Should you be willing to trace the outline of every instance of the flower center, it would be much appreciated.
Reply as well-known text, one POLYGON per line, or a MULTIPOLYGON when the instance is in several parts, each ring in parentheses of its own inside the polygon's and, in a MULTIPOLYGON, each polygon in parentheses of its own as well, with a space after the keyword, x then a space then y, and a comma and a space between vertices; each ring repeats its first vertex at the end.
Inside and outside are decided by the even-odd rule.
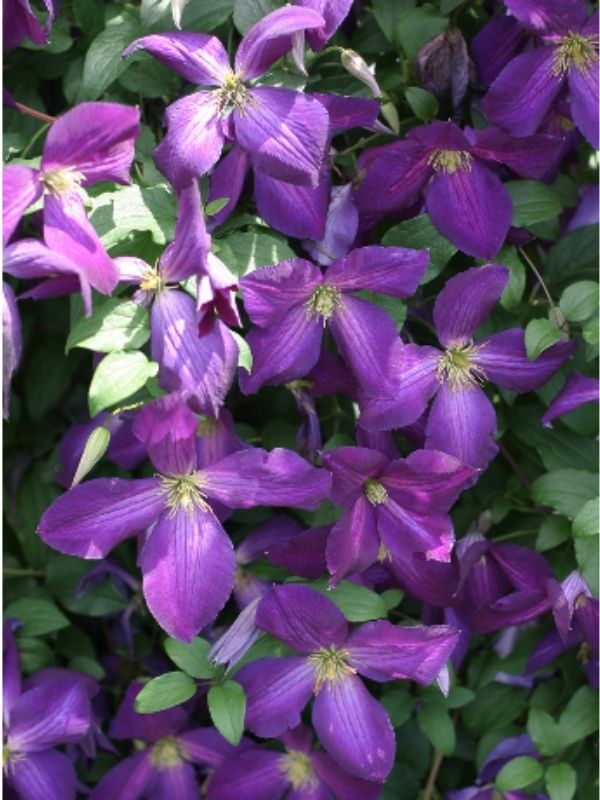
POLYGON ((147 292, 157 292, 164 286, 164 281, 157 268, 148 267, 143 273, 139 286, 140 289, 147 292))
POLYGON ((428 162, 436 172, 442 172, 448 174, 452 174, 458 171, 471 171, 472 156, 467 151, 451 150, 434 150, 428 158, 428 162))
POLYGON ((199 419, 196 430, 196 434, 199 436, 210 436, 215 434, 218 429, 218 421, 216 418, 209 416, 201 416, 199 419))
POLYGON ((149 757, 153 766, 159 770, 171 768, 180 765, 183 761, 187 754, 186 750, 176 738, 171 736, 168 736, 155 743, 151 749, 149 757))
POLYGON ((348 651, 331 646, 327 648, 322 648, 310 655, 308 659, 315 667, 314 692, 318 693, 325 681, 330 681, 335 682, 350 674, 355 674, 356 670, 351 667, 347 664, 347 659, 350 655, 348 651))
POLYGON ((587 606, 588 602, 588 600, 585 594, 581 593, 577 597, 574 604, 575 609, 583 608, 587 606))
POLYGON ((380 482, 372 478, 368 478, 363 485, 365 495, 370 503, 375 506, 385 503, 389 497, 386 489, 380 482))
POLYGON ((382 563, 387 562, 385 561, 391 562, 392 558, 392 554, 385 546, 381 541, 379 548, 377 556, 377 562, 382 563))
POLYGON ((598 44, 598 38, 594 36, 586 37, 576 33, 570 33, 561 40, 553 58, 550 69, 550 74, 561 79, 568 71, 573 66, 579 70, 583 75, 587 75, 591 66, 598 62, 598 55, 596 51, 598 44))
POLYGON ((211 510, 206 500, 206 495, 200 490, 206 486, 206 482, 201 473, 197 472, 185 475, 160 476, 160 493, 166 495, 166 505, 170 510, 170 518, 181 508, 189 514, 196 508, 206 511, 211 510))
POLYGON ((58 196, 63 195, 79 187, 84 178, 83 174, 78 172, 73 168, 61 168, 42 172, 41 179, 42 184, 46 192, 58 196))
POLYGON ((341 304, 341 291, 336 287, 324 284, 316 289, 306 303, 307 313, 308 317, 317 316, 322 318, 324 323, 331 318, 334 312, 341 304))
POLYGON ((294 790, 312 791, 316 789, 319 783, 318 779, 313 769, 312 763, 308 755, 300 751, 291 750, 280 759, 280 768, 291 785, 294 790))
POLYGON ((217 116, 222 117, 234 109, 242 114, 245 107, 251 99, 251 95, 238 74, 229 71, 226 75, 220 88, 216 90, 217 104, 217 116))
POLYGON ((476 345, 472 343, 450 346, 439 358, 437 364, 437 377, 440 382, 447 382, 453 391, 463 388, 471 388, 476 385, 483 385, 487 379, 485 371, 476 363, 475 356, 486 344, 476 345))
POLYGON ((592 655, 592 651, 590 645, 585 641, 581 643, 576 656, 577 660, 584 666, 588 664, 592 655))
POLYGON ((15 763, 26 758, 25 753, 20 753, 12 749, 9 744, 4 744, 3 749, 3 770, 6 774, 10 773, 15 763))

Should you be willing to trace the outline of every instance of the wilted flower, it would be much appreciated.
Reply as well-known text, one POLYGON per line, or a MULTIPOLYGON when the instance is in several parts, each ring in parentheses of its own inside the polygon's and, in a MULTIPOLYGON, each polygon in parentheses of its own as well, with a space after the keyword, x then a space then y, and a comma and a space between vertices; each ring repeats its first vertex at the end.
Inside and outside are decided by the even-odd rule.
POLYGON ((416 60, 417 71, 423 87, 431 92, 439 98, 449 95, 452 101, 452 106, 456 109, 464 99, 469 82, 472 78, 473 65, 469 57, 466 43, 460 30, 455 27, 442 32, 428 42, 419 50, 416 60))

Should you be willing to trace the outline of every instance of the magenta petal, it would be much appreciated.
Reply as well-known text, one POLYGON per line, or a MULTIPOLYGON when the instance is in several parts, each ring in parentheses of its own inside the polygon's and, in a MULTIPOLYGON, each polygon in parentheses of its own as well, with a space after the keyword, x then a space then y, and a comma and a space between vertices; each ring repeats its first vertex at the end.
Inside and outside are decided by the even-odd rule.
POLYGON ((453 173, 437 173, 426 190, 426 208, 436 228, 458 248, 469 255, 487 259, 496 255, 503 244, 511 223, 513 208, 510 196, 495 173, 474 159, 468 169, 460 169, 453 173), (453 214, 448 213, 449 208, 453 208, 453 214))
POLYGON ((173 185, 177 189, 182 189, 194 178, 204 174, 214 165, 220 156, 224 140, 221 124, 217 115, 217 100, 211 92, 198 92, 180 98, 166 108, 165 114, 167 133, 154 152, 154 158, 158 167, 173 185))
POLYGON ((212 622, 228 600, 232 590, 235 570, 235 557, 231 542, 211 510, 196 508, 189 511, 179 508, 173 515, 164 513, 151 531, 140 556, 140 566, 143 573, 143 591, 149 609, 161 627, 171 636, 179 640, 189 642, 203 628, 212 622))
POLYGON ((138 800, 145 795, 147 789, 154 775, 155 770, 150 760, 150 751, 146 749, 123 760, 105 774, 89 796, 89 800, 134 800, 138 800))
POLYGON ((283 754, 255 746, 245 752, 237 753, 228 758, 221 768, 216 770, 210 780, 210 788, 208 797, 213 800, 279 800, 284 796, 289 783, 281 767, 283 754))
POLYGON ((570 69, 568 77, 571 111, 574 122, 594 149, 598 149, 600 145, 599 123, 598 119, 599 91, 598 81, 599 81, 597 61, 591 63, 586 70, 581 70, 574 66, 570 69))
POLYGON ((293 47, 293 33, 315 28, 323 28, 325 21, 322 16, 312 9, 288 6, 269 13, 258 21, 245 35, 239 45, 235 60, 235 72, 240 74, 244 80, 261 76, 277 61, 293 47))
POLYGON ((163 711, 145 714, 140 714, 135 711, 135 699, 144 686, 139 682, 132 682, 127 688, 123 699, 110 725, 110 737, 116 739, 136 739, 146 742, 154 742, 168 735, 176 733, 187 723, 187 714, 182 706, 176 706, 163 711))
POLYGON ((306 586, 300 585, 288 584, 274 587, 262 600, 257 608, 256 625, 271 634, 292 648, 306 654, 331 646, 342 647, 348 635, 348 625, 342 613, 330 599, 306 586))
POLYGON ((79 742, 87 732, 91 721, 91 710, 89 697, 82 683, 75 681, 69 682, 59 681, 49 681, 41 687, 32 689, 24 693, 12 708, 9 729, 7 733, 9 747, 15 751, 27 753, 43 751, 56 745, 79 742))
POLYGON ((200 194, 197 181, 193 180, 187 186, 178 193, 178 213, 174 240, 164 251, 160 259, 160 272, 165 281, 172 283, 179 282, 193 275, 199 274, 204 269, 211 245, 211 239, 206 229, 200 194))
MULTIPOLYGON (((29 754, 23 760, 17 759, 8 769, 8 785, 15 789, 20 800, 70 800, 75 800, 76 792, 76 775, 73 763, 67 756, 60 752, 51 750, 29 754)), ((119 800, 112 794, 113 800, 119 800)))
POLYGON ((135 40, 124 52, 122 56, 127 57, 139 50, 144 50, 161 62, 175 71, 191 83, 210 86, 221 84, 230 68, 227 53, 218 38, 204 34, 178 31, 152 35, 135 40))
POLYGON ((247 729, 264 738, 279 735, 289 728, 293 728, 300 724, 302 711, 312 695, 315 667, 304 657, 261 658, 244 666, 235 675, 235 679, 244 687, 247 699, 247 708, 245 724, 247 729))
POLYGON ((196 437, 197 419, 186 404, 176 395, 167 395, 146 405, 137 413, 133 425, 133 435, 145 445, 151 460, 158 471, 164 474, 186 474, 192 472, 196 464, 196 437))
POLYGON ((321 178, 316 186, 301 186, 283 182, 263 173, 259 168, 254 170, 254 190, 257 207, 262 218, 278 231, 296 238, 309 238, 318 239, 324 236, 330 185, 327 169, 324 165, 321 178))
POLYGON ((460 273, 446 282, 444 287, 437 297, 434 307, 433 316, 437 334, 440 341, 446 347, 463 344, 470 340, 475 330, 484 322, 499 299, 509 279, 509 271, 504 267, 487 265, 483 267, 475 267, 460 273))
POLYGON ((563 387, 555 397, 541 419, 543 426, 550 427, 553 420, 578 408, 582 405, 592 402, 598 402, 600 393, 600 383, 597 378, 591 378, 576 372, 571 372, 568 377, 563 387))
POLYGON ((35 202, 42 194, 42 188, 39 171, 31 168, 19 165, 9 165, 3 169, 3 245, 7 244, 15 230, 27 208, 35 202))
POLYGON ((508 389, 518 392, 525 392, 537 389, 544 385, 577 348, 577 341, 559 342, 546 350, 533 361, 528 358, 524 343, 524 331, 519 328, 513 328, 493 335, 482 341, 483 346, 476 356, 477 363, 484 371, 488 379, 508 389))
POLYGON ((535 133, 550 109, 562 85, 562 79, 551 74, 552 64, 557 50, 553 45, 528 51, 511 60, 492 84, 482 102, 482 107, 489 120, 516 136, 523 136, 535 133))
POLYGON ((348 675, 333 681, 325 681, 315 700, 312 715, 313 726, 325 750, 338 764, 352 774, 373 781, 384 781, 393 766, 395 754, 395 736, 386 711, 369 693, 359 678, 353 675, 348 675))
POLYGON ((257 448, 252 448, 234 453, 201 471, 206 480, 205 491, 208 496, 233 508, 250 508, 257 505, 290 506, 313 510, 328 496, 330 489, 330 476, 325 470, 314 467, 294 452, 279 447, 270 452, 257 448))
POLYGON ((239 144, 252 154, 254 165, 266 174, 287 182, 313 187, 318 184, 328 139, 328 116, 323 106, 312 97, 289 89, 266 87, 253 88, 249 99, 242 112, 234 111, 236 138, 239 144))
POLYGON ((314 291, 322 282, 321 271, 309 261, 302 259, 289 259, 273 266, 268 266, 255 271, 242 279, 241 286, 244 296, 244 305, 252 322, 261 327, 267 327, 285 319, 292 307, 306 303, 314 291))
POLYGON ((427 427, 426 447, 449 453, 470 466, 484 469, 497 452, 497 448, 492 438, 496 431, 497 426, 494 408, 482 390, 476 386, 454 390, 443 383, 433 403, 427 427))
POLYGON ((348 507, 363 495, 365 482, 368 478, 377 477, 388 463, 389 459, 381 453, 371 449, 360 447, 342 447, 322 452, 323 466, 332 472, 333 477, 331 499, 334 504, 348 507))
POLYGON ((428 251, 394 247, 367 246, 355 249, 343 258, 336 261, 326 270, 325 281, 334 285, 344 291, 353 291, 366 290, 396 297, 405 298, 413 294, 416 290, 425 273, 429 259, 428 251))
POLYGON ((331 576, 330 585, 334 586, 347 576, 362 572, 377 561, 380 544, 380 540, 377 529, 377 519, 375 509, 363 495, 356 501, 349 510, 345 511, 331 530, 327 543, 327 566, 331 576))
POLYGON ((401 679, 413 680, 423 685, 431 684, 449 659, 458 640, 459 632, 455 629, 447 626, 407 627, 392 624, 386 621, 375 621, 363 625, 348 639, 347 648, 350 653, 349 663, 361 674, 370 679, 382 682, 401 679))

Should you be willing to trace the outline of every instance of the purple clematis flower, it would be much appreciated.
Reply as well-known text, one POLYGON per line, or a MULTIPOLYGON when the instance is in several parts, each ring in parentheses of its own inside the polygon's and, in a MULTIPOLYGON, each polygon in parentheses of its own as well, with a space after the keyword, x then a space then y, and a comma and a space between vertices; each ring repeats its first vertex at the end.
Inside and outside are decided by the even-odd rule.
POLYGON ((444 626, 406 628, 382 621, 368 623, 349 634, 347 621, 332 601, 306 586, 288 584, 276 587, 261 602, 257 609, 256 625, 302 654, 289 657, 260 659, 243 666, 236 674, 236 678, 245 688, 247 699, 246 728, 261 737, 277 736, 299 724, 301 712, 311 697, 315 695, 312 717, 313 726, 325 750, 338 765, 352 774, 370 781, 382 781, 391 771, 395 754, 394 734, 386 711, 368 692, 356 673, 379 682, 407 679, 426 685, 434 681, 450 656, 458 637, 458 630, 444 626))
POLYGON ((599 401, 600 389, 600 383, 598 379, 585 376, 577 372, 572 372, 568 377, 563 387, 554 398, 541 419, 542 424, 546 427, 552 427, 553 420, 571 412, 585 404, 599 401))
POLYGON ((21 322, 14 293, 10 285, 3 281, 2 329, 3 347, 2 351, 3 377, 3 418, 8 419, 9 415, 11 379, 18 366, 21 355, 22 343, 21 322))
POLYGON ((229 598, 234 583, 235 557, 231 543, 209 502, 214 500, 233 508, 248 508, 258 505, 293 505, 314 510, 329 493, 330 479, 326 472, 313 467, 291 451, 277 449, 269 453, 260 449, 249 449, 234 453, 209 466, 198 469, 195 439, 197 419, 178 396, 166 396, 145 406, 136 417, 134 433, 146 446, 151 460, 159 474, 155 477, 137 480, 102 478, 82 483, 54 501, 41 517, 38 532, 47 544, 62 552, 86 558, 102 558, 123 540, 136 534, 146 532, 139 560, 143 575, 143 591, 148 607, 163 629, 176 638, 187 642, 213 620, 229 598))
POLYGON ((3 685, 4 742, 4 778, 10 788, 23 800, 38 800, 42 797, 51 800, 75 800, 76 788, 76 775, 72 760, 54 748, 61 745, 81 742, 88 732, 91 722, 90 700, 84 681, 78 673, 62 670, 39 686, 28 687, 22 692, 18 652, 12 634, 10 622, 5 622, 4 629, 3 685))
POLYGON ((252 156, 254 164, 265 173, 291 183, 316 187, 325 156, 328 133, 328 114, 317 99, 289 89, 249 85, 293 47, 295 34, 305 30, 323 28, 325 20, 311 8, 285 7, 272 12, 255 24, 241 40, 232 70, 225 48, 216 37, 203 34, 178 32, 150 35, 134 41, 124 52, 125 57, 142 48, 192 83, 215 88, 191 94, 178 100, 166 109, 167 134, 155 152, 156 163, 177 189, 186 185, 191 178, 204 174, 217 162, 226 138, 235 141, 252 156))
POLYGON ((335 800, 379 800, 383 787, 345 772, 324 751, 312 751, 312 731, 305 726, 301 725, 278 737, 285 747, 284 753, 254 746, 226 757, 211 778, 206 800, 237 800, 241 797, 251 800, 335 800))
POLYGON ((123 700, 110 726, 110 737, 121 740, 133 740, 144 746, 106 773, 91 793, 90 800, 179 800, 198 800, 199 788, 194 765, 214 768, 236 751, 214 728, 189 728, 188 714, 180 705, 164 711, 146 714, 137 714, 134 707, 135 699, 143 687, 142 683, 132 683, 128 687, 123 700))
POLYGON ((397 340, 396 326, 388 314, 375 305, 353 296, 356 291, 368 290, 398 297, 409 297, 416 289, 424 274, 428 261, 428 252, 401 248, 372 246, 357 249, 332 263, 324 272, 307 260, 292 259, 256 271, 241 280, 245 307, 251 319, 259 327, 250 332, 247 339, 253 354, 253 371, 240 376, 240 386, 245 393, 254 393, 265 383, 278 384, 305 377, 318 362, 325 328, 328 324, 339 350, 359 381, 365 385, 380 385, 384 377, 388 352, 397 340))
POLYGON ((28 38, 33 44, 42 45, 48 43, 50 33, 59 5, 58 0, 43 0, 47 15, 45 25, 40 24, 38 18, 31 8, 29 0, 4 0, 3 5, 3 13, 2 17, 3 27, 3 51, 7 52, 17 47, 24 38, 28 38))
POLYGON ((508 270, 503 266, 486 265, 467 270, 450 279, 437 297, 433 312, 434 325, 440 342, 445 349, 409 345, 397 348, 397 365, 385 396, 363 395, 361 402, 361 424, 366 427, 384 429, 405 426, 418 419, 425 409, 430 398, 435 396, 426 428, 426 447, 449 453, 470 466, 484 468, 498 451, 492 437, 496 430, 495 410, 480 386, 489 380, 518 393, 530 391, 541 387, 576 349, 577 342, 559 342, 546 350, 534 361, 527 357, 522 329, 514 328, 490 335, 478 341, 472 338, 475 331, 484 321, 500 298, 509 278, 508 270))
POLYGON ((327 565, 332 577, 329 584, 335 585, 346 576, 362 572, 378 560, 407 561, 416 553, 424 553, 426 558, 438 561, 449 561, 454 539, 452 523, 447 513, 462 490, 471 483, 477 471, 442 452, 419 450, 412 453, 405 459, 397 458, 392 460, 377 450, 360 447, 342 447, 322 453, 323 465, 333 473, 331 500, 346 509, 333 527, 327 545, 327 565))
POLYGON ((403 141, 365 150, 358 160, 361 176, 354 198, 364 227, 373 223, 392 210, 410 207, 423 195, 426 209, 437 229, 462 251, 477 258, 491 258, 497 254, 504 242, 511 223, 513 209, 510 197, 492 165, 503 164, 524 178, 540 178, 562 144, 562 139, 543 134, 516 139, 498 129, 490 128, 482 130, 460 129, 453 123, 437 121, 411 130, 403 141))

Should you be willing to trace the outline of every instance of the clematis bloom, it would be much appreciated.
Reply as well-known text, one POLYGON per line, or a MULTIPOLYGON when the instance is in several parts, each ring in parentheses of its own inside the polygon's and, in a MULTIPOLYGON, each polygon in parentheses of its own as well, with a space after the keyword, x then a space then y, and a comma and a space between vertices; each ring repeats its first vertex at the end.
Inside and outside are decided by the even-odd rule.
POLYGON ((598 402, 600 393, 600 383, 598 379, 585 376, 577 372, 571 372, 568 377, 563 387, 554 398, 541 419, 542 424, 546 427, 552 427, 552 421, 588 403, 598 402))

